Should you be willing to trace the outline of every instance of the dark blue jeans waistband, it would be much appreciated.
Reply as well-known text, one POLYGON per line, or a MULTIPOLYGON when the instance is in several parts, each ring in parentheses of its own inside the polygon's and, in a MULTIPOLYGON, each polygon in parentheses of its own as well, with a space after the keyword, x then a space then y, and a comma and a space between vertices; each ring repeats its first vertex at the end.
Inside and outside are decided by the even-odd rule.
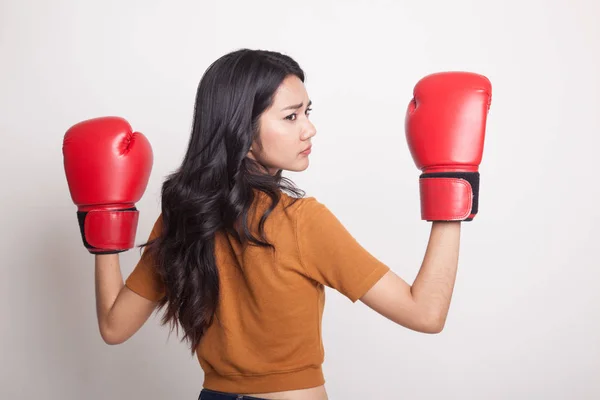
POLYGON ((266 400, 259 398, 250 396, 246 396, 239 394, 222 392, 205 389, 202 389, 198 400, 266 400))

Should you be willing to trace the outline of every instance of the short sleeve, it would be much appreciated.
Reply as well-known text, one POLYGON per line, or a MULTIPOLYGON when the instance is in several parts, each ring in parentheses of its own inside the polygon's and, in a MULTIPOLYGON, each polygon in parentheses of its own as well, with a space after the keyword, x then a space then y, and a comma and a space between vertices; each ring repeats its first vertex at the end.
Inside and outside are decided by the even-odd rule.
MULTIPOLYGON (((142 250, 142 256, 133 270, 126 280, 125 284, 130 290, 147 299, 154 301, 159 301, 165 294, 163 283, 155 268, 155 261, 147 251, 147 246, 142 250)), ((162 215, 157 219, 149 236, 148 241, 152 240, 160 235, 162 228, 162 215)))
POLYGON ((353 237, 338 219, 328 208, 313 197, 303 199, 302 204, 298 207, 296 223, 296 234, 301 263, 310 277, 324 285, 335 289, 355 303, 360 298, 391 269, 372 255, 353 237))

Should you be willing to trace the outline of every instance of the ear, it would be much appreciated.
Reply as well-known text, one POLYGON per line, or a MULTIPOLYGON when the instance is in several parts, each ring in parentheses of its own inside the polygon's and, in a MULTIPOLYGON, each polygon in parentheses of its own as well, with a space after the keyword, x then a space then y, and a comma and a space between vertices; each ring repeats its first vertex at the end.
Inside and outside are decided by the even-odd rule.
POLYGON ((259 141, 258 138, 255 137, 252 141, 252 142, 248 151, 248 156, 250 156, 254 159, 256 159, 255 157, 257 156, 261 149, 261 146, 259 141))
POLYGON ((247 156, 247 157, 251 159, 256 161, 256 159, 255 157, 253 148, 254 148, 254 144, 253 146, 252 145, 248 151, 247 156))

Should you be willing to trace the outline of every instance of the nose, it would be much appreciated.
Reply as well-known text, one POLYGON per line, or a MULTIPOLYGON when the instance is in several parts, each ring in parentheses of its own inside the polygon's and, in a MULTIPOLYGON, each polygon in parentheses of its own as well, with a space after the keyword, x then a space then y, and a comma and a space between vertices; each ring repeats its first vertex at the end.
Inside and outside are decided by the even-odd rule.
POLYGON ((306 125, 305 125, 301 136, 302 140, 307 140, 311 138, 316 135, 316 129, 314 125, 310 120, 306 120, 306 125))

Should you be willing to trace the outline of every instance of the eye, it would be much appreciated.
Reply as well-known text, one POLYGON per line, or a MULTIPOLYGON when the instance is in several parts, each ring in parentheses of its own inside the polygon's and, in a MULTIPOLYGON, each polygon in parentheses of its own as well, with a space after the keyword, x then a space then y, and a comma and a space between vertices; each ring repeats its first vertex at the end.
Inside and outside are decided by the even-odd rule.
MULTIPOLYGON (((288 120, 293 121, 297 119, 297 113, 293 113, 285 117, 284 119, 288 120)), ((312 110, 312 108, 308 108, 305 110, 305 114, 308 116, 312 110)))

